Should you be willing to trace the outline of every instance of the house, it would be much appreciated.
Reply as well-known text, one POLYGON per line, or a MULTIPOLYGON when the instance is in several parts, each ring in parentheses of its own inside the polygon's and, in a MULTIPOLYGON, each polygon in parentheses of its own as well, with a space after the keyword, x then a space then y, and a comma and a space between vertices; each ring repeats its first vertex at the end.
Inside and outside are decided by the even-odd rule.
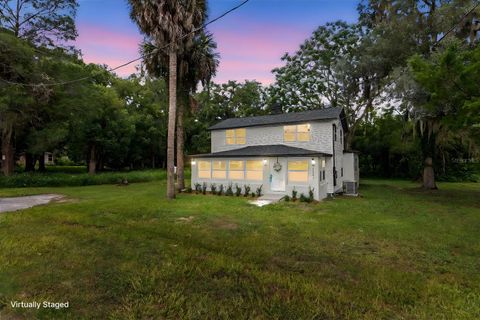
POLYGON ((358 157, 356 153, 346 151, 344 147, 344 135, 348 128, 343 108, 326 108, 302 112, 284 113, 251 117, 227 119, 210 127, 211 135, 211 153, 192 156, 192 188, 198 183, 206 183, 208 190, 212 184, 226 186, 231 184, 240 186, 249 185, 252 191, 261 185, 263 194, 278 194, 291 195, 294 188, 300 194, 308 195, 310 189, 314 191, 314 199, 320 200, 337 193, 357 194, 359 180, 358 157))

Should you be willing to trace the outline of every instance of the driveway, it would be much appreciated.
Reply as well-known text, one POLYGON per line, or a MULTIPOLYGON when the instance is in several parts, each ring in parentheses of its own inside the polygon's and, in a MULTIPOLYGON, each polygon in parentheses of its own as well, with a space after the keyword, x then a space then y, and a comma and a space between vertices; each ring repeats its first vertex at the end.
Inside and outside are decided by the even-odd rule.
POLYGON ((55 200, 59 200, 63 198, 63 195, 55 194, 44 194, 42 195, 37 195, 18 197, 0 198, 0 212, 8 212, 20 210, 30 208, 39 205, 43 205, 55 200))

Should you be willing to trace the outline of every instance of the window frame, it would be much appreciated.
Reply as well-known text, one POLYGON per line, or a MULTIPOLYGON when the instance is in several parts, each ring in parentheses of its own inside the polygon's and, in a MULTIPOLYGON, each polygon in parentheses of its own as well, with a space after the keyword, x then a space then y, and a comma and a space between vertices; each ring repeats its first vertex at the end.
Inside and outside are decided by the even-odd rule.
POLYGON ((230 129, 226 129, 225 132, 225 144, 228 145, 245 145, 246 143, 246 128, 234 128, 230 129), (239 135, 240 131, 241 132, 245 133, 243 135, 239 135), (233 139, 231 144, 229 140, 229 139, 233 139), (241 139, 242 143, 237 141, 241 139), (228 134, 231 133, 231 135, 228 134))
POLYGON ((228 167, 227 164, 227 160, 211 160, 211 171, 212 171, 211 175, 211 179, 214 180, 227 180, 227 172, 228 167), (225 165, 225 169, 223 170, 219 169, 215 169, 215 162, 224 163, 225 165), (219 173, 217 172, 223 172, 225 173, 224 177, 215 177, 215 173, 219 173))
POLYGON ((308 184, 309 182, 309 174, 310 164, 308 159, 306 160, 287 160, 287 180, 289 185, 292 182, 296 184, 308 184), (292 162, 305 162, 306 164, 306 169, 304 170, 291 170, 290 167, 290 163, 292 162), (305 173, 306 175, 306 180, 302 181, 295 180, 291 180, 290 175, 291 171, 293 173, 298 172, 305 173))
POLYGON ((302 123, 300 124, 294 124, 284 125, 283 128, 283 142, 310 142, 311 140, 311 127, 310 123, 302 123), (308 134, 308 140, 301 139, 300 141, 299 137, 301 135, 303 134, 308 134), (293 140, 287 139, 286 138, 286 134, 293 134, 293 140), (306 126, 307 130, 305 131, 299 131, 299 127, 304 127, 302 126, 306 126), (286 132, 287 128, 293 128, 295 129, 290 132, 286 132))
POLYGON ((228 166, 227 164, 228 170, 228 179, 230 180, 241 181, 245 180, 245 168, 246 170, 245 161, 243 160, 228 160, 228 166), (242 165, 242 169, 240 170, 232 170, 231 165, 232 162, 240 162, 242 165), (242 174, 242 178, 240 179, 231 177, 231 172, 235 172, 237 173, 241 172, 242 174))
POLYGON ((212 161, 210 160, 198 160, 197 173, 197 178, 200 179, 212 179, 212 161), (208 163, 209 169, 207 170, 202 170, 200 169, 201 165, 202 162, 207 163, 208 163), (200 174, 202 172, 207 172, 209 173, 209 177, 201 177, 200 174))
POLYGON ((263 160, 246 160, 245 163, 245 173, 244 178, 245 176, 245 181, 251 181, 258 182, 263 181, 264 177, 264 167, 263 160), (249 170, 248 167, 248 162, 258 162, 260 163, 259 170, 252 170, 254 169, 249 170), (261 174, 261 179, 249 179, 248 176, 248 172, 260 172, 261 174))

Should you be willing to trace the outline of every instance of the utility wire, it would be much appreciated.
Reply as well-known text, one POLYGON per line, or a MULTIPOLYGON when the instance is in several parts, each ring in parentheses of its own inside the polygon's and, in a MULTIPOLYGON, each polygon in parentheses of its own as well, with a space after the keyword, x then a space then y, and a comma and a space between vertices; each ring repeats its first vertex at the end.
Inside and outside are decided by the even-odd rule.
MULTIPOLYGON (((233 8, 228 10, 219 16, 209 21, 201 26, 196 28, 190 32, 180 37, 177 41, 183 40, 187 37, 200 31, 207 27, 209 25, 221 19, 227 15, 245 5, 245 4, 251 0, 245 0, 233 8)), ((2 81, 12 85, 17 85, 33 87, 40 86, 59 86, 83 81, 93 77, 91 75, 72 80, 53 83, 49 83, 27 84, 14 82, 1 78, 0 79, 2 81)), ((170 43, 155 49, 151 52, 140 56, 140 57, 133 59, 113 68, 107 70, 108 72, 112 72, 131 64, 140 60, 148 56, 156 53, 160 50, 163 50, 174 44, 174 42, 170 42, 170 43)))

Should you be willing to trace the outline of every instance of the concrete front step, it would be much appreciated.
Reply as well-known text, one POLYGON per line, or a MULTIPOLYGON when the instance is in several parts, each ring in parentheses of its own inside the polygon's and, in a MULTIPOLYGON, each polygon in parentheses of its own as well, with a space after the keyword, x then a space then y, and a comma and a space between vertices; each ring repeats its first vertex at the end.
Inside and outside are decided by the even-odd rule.
POLYGON ((266 194, 256 199, 258 200, 250 201, 251 205, 252 204, 260 207, 278 202, 286 195, 282 194, 266 194))

